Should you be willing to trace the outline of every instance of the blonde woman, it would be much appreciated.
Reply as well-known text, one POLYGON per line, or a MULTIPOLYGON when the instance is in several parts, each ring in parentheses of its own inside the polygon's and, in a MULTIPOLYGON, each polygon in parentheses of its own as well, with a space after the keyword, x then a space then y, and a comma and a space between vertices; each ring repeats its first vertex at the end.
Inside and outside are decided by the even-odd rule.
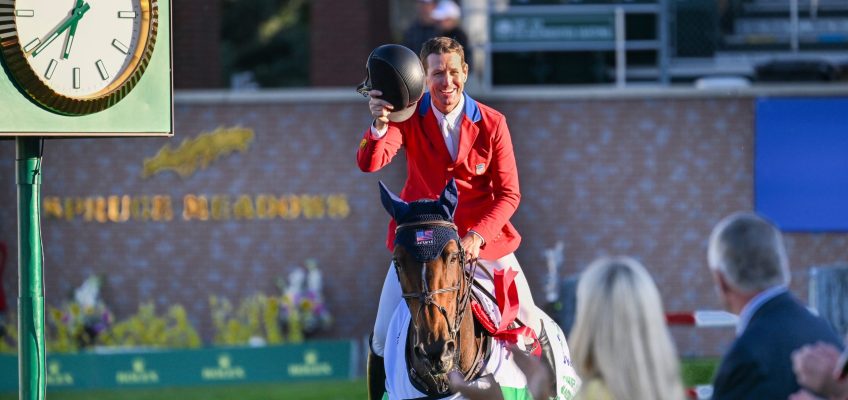
POLYGON ((574 365, 584 384, 576 398, 582 400, 649 400, 684 399, 684 392, 680 378, 679 363, 666 323, 659 293, 650 275, 638 261, 628 257, 600 258, 591 263, 581 277, 577 291, 577 314, 570 341, 574 365))

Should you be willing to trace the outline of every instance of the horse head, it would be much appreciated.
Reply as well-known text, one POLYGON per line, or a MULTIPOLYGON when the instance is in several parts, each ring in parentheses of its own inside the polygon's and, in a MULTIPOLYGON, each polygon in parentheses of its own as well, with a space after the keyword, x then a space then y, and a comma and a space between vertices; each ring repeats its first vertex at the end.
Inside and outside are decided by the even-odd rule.
POLYGON ((457 190, 455 182, 451 179, 438 199, 407 202, 399 198, 380 183, 381 200, 384 207, 397 223, 393 260, 407 306, 412 318, 408 341, 408 357, 414 370, 430 389, 443 393, 447 391, 447 372, 460 368, 459 332, 466 312, 470 294, 471 274, 465 270, 465 257, 453 218, 457 203, 457 190))

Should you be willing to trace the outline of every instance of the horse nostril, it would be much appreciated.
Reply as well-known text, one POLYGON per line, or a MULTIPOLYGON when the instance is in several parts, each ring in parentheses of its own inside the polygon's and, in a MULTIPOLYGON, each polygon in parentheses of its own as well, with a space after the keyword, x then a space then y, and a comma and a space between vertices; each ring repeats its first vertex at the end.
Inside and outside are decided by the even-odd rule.
POLYGON ((455 342, 452 340, 448 340, 445 344, 443 354, 448 354, 453 355, 453 354, 455 350, 455 342))
POLYGON ((442 353, 441 351, 440 362, 441 366, 445 369, 452 367, 452 362, 454 357, 455 351, 455 342, 452 340, 448 340, 444 345, 442 353))
POLYGON ((414 351, 418 357, 425 358, 427 355, 426 351, 425 351, 423 343, 419 343, 415 348, 414 346, 414 351))

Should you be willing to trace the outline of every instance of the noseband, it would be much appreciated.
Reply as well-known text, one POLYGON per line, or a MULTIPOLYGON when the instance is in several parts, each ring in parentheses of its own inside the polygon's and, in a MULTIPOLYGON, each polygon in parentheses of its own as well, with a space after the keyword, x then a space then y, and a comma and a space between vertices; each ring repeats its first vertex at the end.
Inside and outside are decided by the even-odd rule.
MULTIPOLYGON (((413 347, 418 347, 424 345, 419 341, 417 321, 425 306, 434 306, 444 318, 448 326, 450 338, 456 345, 454 355, 454 368, 458 368, 461 351, 459 331, 464 315, 470 301, 472 290, 471 290, 477 263, 471 261, 471 268, 466 269, 466 255, 458 236, 457 226, 451 222, 435 220, 402 224, 398 225, 395 234, 407 229, 428 227, 437 228, 450 228, 457 234, 457 244, 459 248, 459 260, 460 270, 464 277, 458 281, 456 285, 431 291, 426 276, 426 262, 421 262, 421 284, 422 288, 420 292, 406 292, 401 295, 405 299, 418 299, 420 303, 416 316, 411 321, 414 328, 413 347), (457 313, 452 322, 444 305, 438 304, 434 296, 455 291, 462 291, 456 298, 456 307, 457 313), (465 285, 463 290, 463 278, 465 285)), ((426 358, 423 362, 431 368, 427 373, 433 381, 438 382, 432 375, 432 366, 426 358)), ((397 259, 392 261, 400 278, 400 267, 397 259)), ((442 393, 447 391, 447 386, 438 389, 442 393)), ((418 371, 413 371, 412 377, 418 371)))

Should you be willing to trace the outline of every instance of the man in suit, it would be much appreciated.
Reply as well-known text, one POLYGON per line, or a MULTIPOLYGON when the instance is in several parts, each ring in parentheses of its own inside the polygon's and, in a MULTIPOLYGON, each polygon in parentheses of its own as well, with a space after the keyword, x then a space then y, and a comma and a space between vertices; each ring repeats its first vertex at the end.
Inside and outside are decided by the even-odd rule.
MULTIPOLYGON (((540 320, 527 281, 513 252, 518 248, 521 238, 509 220, 517 208, 520 200, 518 174, 509 131, 504 115, 463 93, 468 70, 462 46, 453 38, 439 37, 425 41, 420 53, 429 91, 419 102, 412 115, 402 122, 390 122, 388 115, 394 111, 391 104, 379 98, 382 93, 376 90, 370 92, 369 108, 374 119, 361 141, 357 155, 358 167, 365 172, 376 171, 389 164, 401 147, 405 148, 407 161, 407 180, 399 196, 406 201, 437 197, 451 178, 455 179, 459 200, 454 217, 468 260, 479 258, 480 265, 491 273, 508 268, 518 271, 515 282, 519 299, 518 318, 536 332, 540 332, 540 320)), ((390 265, 382 290, 371 344, 374 355, 382 356, 388 327, 394 310, 401 300, 401 290, 394 267, 390 265)), ((393 220, 389 226, 387 246, 393 249, 395 224, 393 220)), ((377 384, 379 375, 369 373, 369 383, 377 384)), ((380 365, 382 360, 369 361, 369 368, 380 365)))
POLYGON ((709 239, 708 260, 720 296, 726 308, 739 316, 736 339, 722 360, 713 383, 713 399, 786 399, 800 388, 792 369, 791 353, 803 345, 821 341, 840 346, 840 339, 827 321, 811 313, 788 289, 790 277, 787 258, 781 234, 776 227, 764 219, 752 213, 736 213, 725 218, 716 225, 709 239))

